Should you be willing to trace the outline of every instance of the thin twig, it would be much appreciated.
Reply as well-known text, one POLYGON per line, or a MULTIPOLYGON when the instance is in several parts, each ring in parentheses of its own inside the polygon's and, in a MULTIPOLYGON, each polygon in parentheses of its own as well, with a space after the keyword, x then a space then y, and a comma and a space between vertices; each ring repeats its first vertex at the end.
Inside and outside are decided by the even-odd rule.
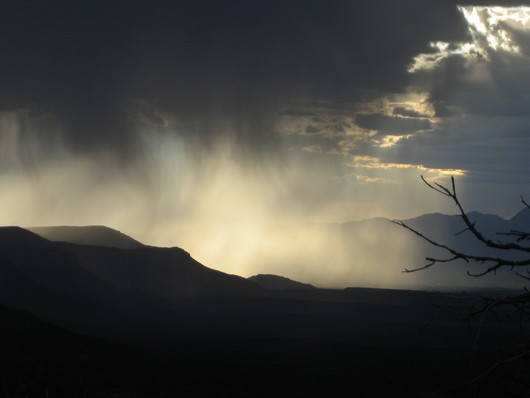
POLYGON ((512 357, 496 362, 491 368, 472 379, 455 387, 455 388, 459 388, 470 385, 474 384, 482 380, 491 374, 499 367, 516 361, 521 359, 530 354, 530 348, 512 357))
MULTIPOLYGON (((475 223, 470 220, 467 214, 464 210, 457 196, 454 177, 451 177, 452 192, 441 184, 435 182, 434 185, 430 183, 422 176, 420 177, 428 187, 442 194, 451 198, 459 210, 460 216, 468 228, 479 241, 492 248, 504 250, 518 250, 530 253, 530 247, 526 247, 512 242, 510 243, 501 243, 492 241, 484 237, 475 226, 475 223)), ((529 207, 527 203, 522 199, 524 204, 529 207)))

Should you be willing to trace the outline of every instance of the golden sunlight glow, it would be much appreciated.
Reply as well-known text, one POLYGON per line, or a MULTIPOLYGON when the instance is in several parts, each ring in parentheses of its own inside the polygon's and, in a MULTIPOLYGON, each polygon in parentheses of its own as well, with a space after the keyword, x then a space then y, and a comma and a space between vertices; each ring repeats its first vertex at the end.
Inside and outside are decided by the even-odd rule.
POLYGON ((300 104, 295 107, 282 110, 275 120, 275 129, 280 133, 286 136, 295 136, 303 144, 291 146, 291 150, 317 154, 340 155, 348 155, 360 147, 368 145, 381 148, 389 148, 419 132, 418 127, 422 125, 431 127, 420 131, 429 131, 439 120, 435 116, 435 110, 427 92, 412 91, 404 93, 384 95, 374 100, 348 105, 340 104, 343 108, 339 111, 333 107, 333 104, 304 106, 300 104), (381 131, 359 127, 356 123, 356 118, 365 115, 372 117, 382 117, 382 122, 388 124, 387 131, 381 131), (397 134, 393 134, 392 130, 395 123, 401 131, 397 134), (320 144, 324 138, 330 144, 327 148, 320 144), (411 132, 403 132, 403 126, 410 125, 411 132))
POLYGON ((413 134, 409 134, 405 135, 388 135, 382 138, 382 140, 374 140, 374 141, 379 147, 384 148, 389 148, 394 146, 401 140, 409 138, 413 136, 413 134))
POLYGON ((304 152, 315 153, 322 153, 323 151, 321 146, 317 144, 311 144, 313 145, 309 145, 302 147, 302 151, 304 152))
MULTIPOLYGON (((123 232, 147 244, 159 246, 180 246, 205 265, 224 272, 247 276, 259 273, 273 273, 325 287, 358 286, 389 287, 412 282, 403 276, 392 261, 398 257, 404 262, 414 254, 408 234, 396 236, 385 253, 379 253, 380 240, 375 229, 372 236, 358 236, 352 241, 345 241, 340 233, 342 227, 332 223, 381 216, 417 215, 440 207, 436 201, 413 203, 402 200, 404 191, 419 189, 417 172, 438 176, 452 171, 395 163, 386 163, 373 156, 355 156, 347 166, 343 157, 314 155, 314 161, 307 162, 307 152, 293 151, 279 161, 273 158, 259 164, 254 159, 238 157, 235 152, 236 144, 229 139, 216 143, 215 149, 204 154, 187 147, 178 134, 161 133, 155 129, 138 134, 144 151, 137 162, 117 168, 113 154, 103 152, 91 157, 72 153, 61 147, 60 134, 53 143, 56 148, 54 159, 42 160, 37 132, 25 131, 24 149, 33 150, 31 167, 25 168, 20 139, 24 120, 20 114, 0 114, 1 161, 0 184, 9 188, 0 192, 0 218, 4 225, 38 226, 49 225, 105 225, 123 232), (381 264, 389 269, 381 273, 381 264), (345 177, 332 177, 343 172, 345 177)), ((392 98, 386 102, 390 108, 401 107, 401 113, 420 112, 412 99, 392 98)), ((363 130, 362 139, 373 143, 374 134, 363 130)), ((316 144, 307 146, 306 151, 317 152, 322 148, 316 144)), ((353 143, 345 137, 346 145, 353 143)))
POLYGON ((451 56, 461 56, 470 61, 479 59, 490 60, 490 52, 501 51, 513 54, 520 54, 521 49, 515 41, 513 31, 528 31, 530 27, 530 7, 522 6, 516 7, 484 6, 458 6, 458 10, 464 15, 473 42, 463 43, 430 42, 430 46, 436 51, 432 53, 417 55, 407 70, 411 73, 432 69, 445 59, 451 56))
POLYGON ((399 115, 403 117, 426 118, 433 118, 436 113, 432 104, 429 100, 429 93, 423 92, 410 91, 410 92, 399 94, 391 94, 380 98, 378 101, 366 104, 365 111, 372 111, 370 112, 385 114, 389 116, 396 115, 396 111, 400 109, 402 110, 411 112, 410 116, 399 115))
POLYGON ((355 174, 355 177, 358 182, 363 183, 371 184, 375 183, 382 184, 380 183, 389 184, 396 184, 396 181, 381 177, 370 177, 365 175, 359 174, 355 174))
POLYGON ((455 176, 464 176, 466 171, 459 169, 428 168, 422 165, 395 163, 389 163, 381 162, 379 158, 366 156, 354 156, 352 160, 347 165, 352 168, 367 169, 395 170, 404 169, 416 169, 425 172, 431 173, 438 176, 446 176, 450 175, 455 176))
POLYGON ((463 176, 466 174, 465 170, 459 169, 452 169, 434 168, 430 168, 420 165, 416 167, 420 170, 425 171, 431 173, 437 174, 441 177, 442 176, 463 176))

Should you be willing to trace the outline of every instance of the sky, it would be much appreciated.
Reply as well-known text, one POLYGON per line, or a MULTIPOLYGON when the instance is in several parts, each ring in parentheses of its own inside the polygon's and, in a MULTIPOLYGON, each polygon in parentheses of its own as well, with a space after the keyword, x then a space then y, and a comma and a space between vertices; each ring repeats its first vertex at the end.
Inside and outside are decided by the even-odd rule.
POLYGON ((149 244, 184 247, 210 265, 215 261, 241 265, 221 269, 241 273, 254 258, 252 246, 265 239, 263 230, 249 243, 250 230, 259 225, 300 225, 307 222, 334 223, 380 216, 401 219, 431 212, 456 213, 451 204, 425 187, 419 176, 447 184, 454 175, 465 208, 510 217, 521 209, 520 195, 530 198, 530 132, 530 8, 519 2, 433 0, 267 1, 162 0, 146 1, 2 1, 0 21, 0 225, 109 225, 149 244), (247 253, 219 258, 247 247, 247 253), (236 239, 239 249, 226 249, 236 239))

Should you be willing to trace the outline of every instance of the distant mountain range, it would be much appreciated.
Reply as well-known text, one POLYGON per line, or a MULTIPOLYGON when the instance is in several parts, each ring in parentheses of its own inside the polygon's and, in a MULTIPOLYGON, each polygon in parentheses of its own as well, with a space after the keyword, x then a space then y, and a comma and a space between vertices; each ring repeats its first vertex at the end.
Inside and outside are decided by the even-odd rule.
MULTIPOLYGON (((361 271, 357 274, 359 279, 363 281, 363 272, 371 275, 370 281, 384 281, 392 275, 391 280, 397 285, 421 288, 429 288, 446 289, 451 288, 504 286, 509 287, 521 286, 526 281, 515 276, 508 270, 500 270, 496 275, 492 274, 481 278, 468 277, 466 271, 477 273, 485 269, 484 264, 459 262, 455 263, 439 264, 427 270, 411 274, 402 274, 401 270, 421 267, 427 263, 426 257, 450 258, 451 254, 440 248, 435 247, 406 229, 381 218, 342 223, 331 230, 332 240, 340 240, 346 257, 354 261, 358 259, 361 263, 352 264, 352 269, 356 269, 355 264, 361 271)), ((436 213, 424 215, 403 221, 408 225, 433 240, 466 254, 500 256, 512 259, 528 258, 528 253, 517 251, 505 251, 488 248, 466 229, 464 222, 459 215, 447 215, 436 213)), ((515 239, 498 233, 505 233, 513 230, 530 231, 530 209, 525 208, 509 220, 494 215, 475 212, 469 213, 470 219, 484 236, 494 241, 506 242, 515 239)), ((384 287, 389 286, 383 282, 384 287)))
MULTIPOLYGON (((521 282, 509 272, 502 272, 482 278, 469 278, 465 271, 479 272, 483 264, 440 264, 424 272, 404 275, 401 271, 405 268, 414 268, 424 265, 426 257, 447 257, 448 253, 431 245, 408 231, 384 218, 374 218, 340 224, 306 224, 299 226, 274 226, 266 231, 277 241, 276 246, 263 246, 249 261, 257 260, 257 264, 248 264, 248 269, 267 270, 267 274, 273 274, 310 283, 317 286, 325 285, 378 287, 441 288, 473 286, 513 286, 521 282), (277 242, 292 242, 290 251, 276 252, 277 242)), ((120 288, 141 290, 170 297, 187 297, 217 291, 217 283, 207 283, 211 275, 217 275, 210 280, 215 282, 219 276, 230 286, 238 284, 233 292, 243 292, 245 283, 240 278, 226 275, 202 266, 181 249, 148 247, 122 233, 103 226, 84 227, 37 227, 30 230, 49 240, 63 242, 61 248, 77 253, 84 268, 104 279, 112 285, 120 288), (155 264, 159 272, 146 272, 146 263, 155 264), (115 249, 140 249, 133 254, 115 249), (130 275, 126 278, 120 275, 125 272, 130 275), (65 243, 72 243, 78 246, 69 246, 65 243), (167 264, 181 264, 176 267, 167 264)), ((466 228, 459 216, 433 213, 420 216, 404 222, 436 241, 467 253, 478 254, 503 255, 514 259, 523 257, 525 253, 509 252, 500 253, 486 247, 469 232, 461 232, 466 228)), ((525 208, 509 220, 493 215, 474 212, 468 214, 481 232, 490 239, 504 241, 511 238, 496 234, 513 230, 530 230, 530 209, 525 208)), ((243 250, 235 243, 226 250, 243 250)))
MULTIPOLYGON (((220 298, 241 297, 252 298, 273 297, 281 291, 318 291, 312 285, 295 281, 284 276, 259 274, 247 279, 208 268, 196 261, 183 249, 146 246, 118 231, 102 226, 83 227, 36 227, 29 230, 16 227, 0 227, 0 304, 25 310, 61 325, 80 331, 89 328, 101 335, 109 334, 126 324, 174 309, 175 301, 209 297, 220 298)), ((422 265, 425 257, 447 255, 402 228, 382 218, 331 225, 313 225, 312 228, 323 230, 330 241, 337 242, 346 250, 341 254, 351 261, 352 273, 357 273, 361 282, 363 275, 372 274, 383 280, 399 276, 417 286, 486 286, 517 287, 522 282, 510 272, 501 272, 488 278, 468 278, 464 271, 481 269, 482 264, 444 264, 425 271, 406 275, 399 272, 406 266, 422 265)), ((456 235, 465 228, 460 217, 437 214, 429 214, 408 220, 407 224, 437 241, 470 253, 496 253, 490 249, 485 248, 468 232, 456 235)), ((500 240, 508 238, 495 233, 513 230, 530 230, 530 209, 525 209, 508 221, 496 216, 471 212, 470 217, 486 237, 500 240)), ((503 252, 504 257, 522 255, 503 252)), ((279 229, 278 234, 293 232, 279 229)))
MULTIPOLYGON (((509 272, 502 271, 482 278, 470 278, 466 271, 477 272, 484 268, 484 264, 463 262, 437 265, 421 272, 406 274, 402 270, 420 267, 426 264, 426 257, 449 258, 450 254, 428 243, 404 228, 392 223, 387 218, 372 218, 364 220, 341 223, 306 223, 290 225, 273 225, 259 226, 251 231, 248 251, 243 236, 235 231, 236 240, 230 240, 230 229, 222 241, 226 248, 226 254, 220 249, 223 260, 209 259, 207 264, 222 264, 230 270, 230 260, 239 261, 242 257, 245 262, 232 269, 245 269, 249 275, 262 274, 273 274, 321 287, 340 287, 357 286, 379 288, 425 289, 455 289, 499 286, 508 287, 521 286, 525 281, 509 272)), ((522 257, 524 253, 506 252, 500 253, 485 247, 469 232, 461 232, 466 228, 460 217, 455 215, 427 214, 404 221, 432 239, 468 253, 501 255, 513 258, 522 257)), ((530 231, 530 209, 525 209, 508 221, 494 215, 470 213, 478 228, 491 239, 508 240, 506 236, 497 235, 497 232, 507 232, 513 229, 530 231)), ((190 249, 192 253, 200 251, 200 242, 190 249)))
MULTIPOLYGON (((431 239, 463 253, 481 256, 501 257, 516 260, 520 260, 529 257, 529 253, 515 250, 498 250, 487 247, 481 242, 468 230, 460 216, 449 216, 441 214, 428 214, 405 221, 407 224, 431 239)), ((495 215, 472 212, 468 214, 471 221, 485 238, 498 242, 506 242, 515 241, 514 237, 502 235, 511 231, 530 231, 530 209, 526 208, 507 220, 495 215)), ((436 264, 434 273, 441 273, 447 269, 445 286, 451 286, 451 278, 453 285, 461 282, 470 284, 483 282, 487 285, 510 286, 521 286, 525 280, 514 276, 511 270, 500 270, 496 275, 492 274, 482 278, 467 277, 465 272, 469 270, 473 275, 484 271, 486 266, 482 263, 468 263, 461 262, 456 264, 436 264), (455 272, 460 273, 461 277, 456 277, 455 272)), ((410 236, 416 243, 415 249, 417 258, 412 264, 426 263, 425 257, 450 258, 451 254, 442 249, 436 248, 416 236, 410 236)), ((530 243, 520 242, 524 246, 530 246, 530 243)))

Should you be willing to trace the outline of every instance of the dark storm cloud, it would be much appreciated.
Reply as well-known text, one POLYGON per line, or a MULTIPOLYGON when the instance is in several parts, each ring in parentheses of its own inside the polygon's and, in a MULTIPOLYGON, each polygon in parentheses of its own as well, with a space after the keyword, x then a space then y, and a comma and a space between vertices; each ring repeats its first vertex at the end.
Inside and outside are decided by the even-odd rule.
MULTIPOLYGON (((225 132, 221 126, 231 130, 240 144, 256 150, 267 149, 273 132, 270 121, 286 98, 313 98, 337 101, 359 99, 364 90, 378 91, 397 90, 406 86, 409 77, 405 69, 412 56, 422 50, 430 39, 439 38, 449 40, 464 33, 459 16, 451 5, 432 1, 409 0, 401 2, 381 1, 336 1, 251 2, 245 1, 154 1, 62 2, 14 1, 5 3, 0 18, 0 51, 2 55, 0 93, 1 107, 33 106, 51 108, 61 123, 65 143, 74 150, 87 152, 110 149, 125 156, 138 152, 136 129, 145 127, 130 118, 126 104, 131 99, 150 100, 160 108, 151 111, 159 115, 164 113, 188 128, 179 129, 186 138, 206 144, 225 132)), ((155 128, 167 127, 164 121, 142 118, 155 128)))
MULTIPOLYGON (((530 145, 530 137, 528 137, 529 125, 524 130, 525 123, 517 123, 517 126, 511 125, 505 120, 495 118, 480 122, 476 119, 474 128, 471 124, 451 125, 451 131, 445 130, 439 131, 430 136, 418 136, 410 138, 399 145, 380 154, 382 161, 403 162, 415 164, 421 164, 427 167, 440 169, 455 168, 466 170, 467 178, 473 182, 485 182, 504 185, 509 184, 527 185, 530 181, 526 170, 528 166, 528 149, 530 145)), ((518 198, 521 193, 514 192, 514 198, 518 198)))
MULTIPOLYGON (((390 92, 401 92, 411 85, 411 76, 406 70, 413 56, 428 50, 428 42, 435 40, 453 42, 465 40, 468 36, 463 19, 456 8, 457 1, 414 0, 338 1, 269 1, 265 2, 200 0, 194 1, 107 1, 75 2, 5 1, 0 16, 0 76, 0 107, 9 110, 30 106, 36 109, 51 109, 57 119, 63 144, 76 153, 110 152, 123 161, 134 159, 143 149, 137 133, 150 129, 178 135, 195 148, 213 148, 228 135, 243 152, 272 153, 283 146, 276 135, 274 119, 283 113, 306 111, 286 108, 292 99, 324 101, 339 109, 343 103, 362 102, 390 92), (130 107, 135 102, 143 104, 141 112, 130 107)), ((432 99, 442 104, 446 99, 441 89, 432 99)))
POLYGON ((61 149, 59 145, 61 138, 58 132, 59 125, 57 120, 52 113, 41 110, 34 110, 30 108, 21 108, 14 110, 1 112, 2 116, 0 119, 0 171, 7 172, 22 168, 28 170, 35 170, 50 157, 58 158, 61 154, 61 149))
MULTIPOLYGON (((466 170, 468 178, 476 182, 486 182, 498 184, 528 184, 528 177, 526 171, 530 165, 528 155, 530 123, 528 116, 530 84, 529 76, 530 66, 527 53, 530 46, 529 24, 519 21, 515 15, 517 11, 504 8, 495 10, 480 8, 460 10, 462 14, 469 13, 468 25, 472 33, 463 40, 439 45, 435 53, 438 58, 424 58, 425 63, 414 75, 411 85, 428 93, 430 102, 438 119, 432 134, 417 135, 388 150, 383 156, 432 167, 445 168, 453 167, 466 170)), ((527 8, 519 12, 529 14, 527 8)))
POLYGON ((318 134, 322 132, 322 129, 320 127, 314 126, 308 126, 307 128, 306 126, 305 133, 308 134, 318 134))
MULTIPOLYGON (((441 61, 433 69, 419 71, 413 83, 416 87, 429 92, 429 99, 435 110, 436 116, 445 117, 464 112, 485 116, 498 115, 526 115, 528 107, 527 93, 530 88, 530 81, 525 78, 530 71, 530 65, 526 56, 499 51, 490 53, 487 60, 481 58, 471 62, 468 57, 460 55, 452 55, 441 61)), ((530 45, 528 31, 525 36, 519 35, 518 45, 530 45)))
POLYGON ((302 117, 316 117, 318 116, 314 113, 310 111, 303 109, 295 109, 287 108, 289 109, 280 110, 282 111, 278 112, 278 116, 283 116, 302 117))

